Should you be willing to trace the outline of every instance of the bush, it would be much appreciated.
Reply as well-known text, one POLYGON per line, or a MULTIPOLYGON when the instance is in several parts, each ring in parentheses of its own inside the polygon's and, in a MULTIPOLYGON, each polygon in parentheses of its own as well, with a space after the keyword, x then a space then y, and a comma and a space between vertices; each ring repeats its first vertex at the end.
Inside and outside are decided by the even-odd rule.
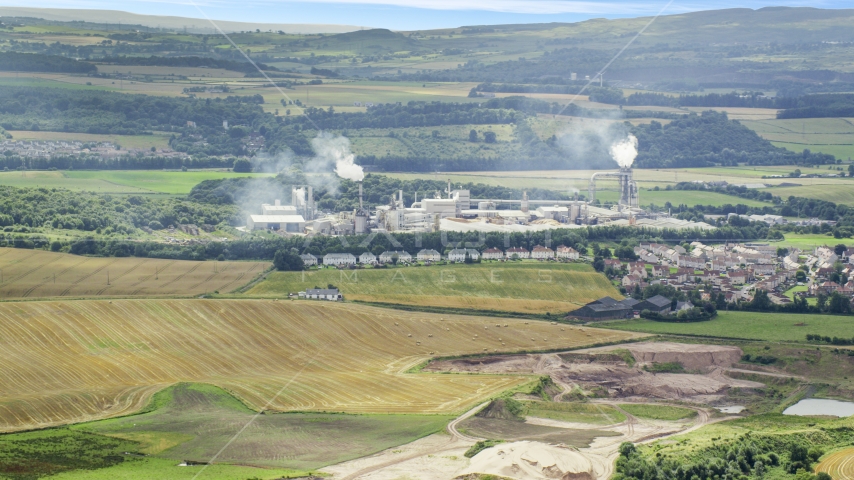
POLYGON ((280 271, 298 271, 304 269, 304 262, 298 255, 282 250, 277 250, 273 259, 273 263, 276 269, 280 271))
POLYGON ((158 221, 154 220, 149 222, 148 227, 153 230, 160 230, 164 228, 162 224, 158 221))
POLYGON ((485 440, 477 442, 469 449, 463 455, 468 458, 471 458, 486 449, 504 442, 504 440, 485 440))
POLYGON ((252 168, 250 161, 246 159, 240 158, 242 159, 237 159, 234 163, 233 168, 233 172, 244 173, 251 172, 252 168))

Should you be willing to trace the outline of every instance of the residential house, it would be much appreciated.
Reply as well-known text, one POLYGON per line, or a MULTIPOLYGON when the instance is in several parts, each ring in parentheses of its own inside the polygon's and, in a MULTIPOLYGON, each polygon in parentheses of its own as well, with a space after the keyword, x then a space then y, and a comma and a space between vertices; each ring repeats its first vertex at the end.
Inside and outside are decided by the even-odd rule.
POLYGON ((731 271, 727 274, 730 281, 734 284, 738 284, 738 285, 746 283, 747 276, 744 271, 731 271))
POLYGON ((315 256, 311 254, 303 254, 299 256, 302 260, 305 266, 314 266, 318 264, 318 258, 315 256))
POLYGON ((324 265, 338 266, 347 265, 355 265, 357 260, 355 256, 349 253, 332 253, 324 255, 323 260, 324 265))
POLYGON ((765 276, 772 275, 776 272, 776 266, 774 265, 760 264, 756 264, 751 267, 754 275, 761 275, 765 276))
POLYGON ((574 248, 561 245, 557 247, 556 253, 556 257, 559 258, 571 260, 579 260, 580 256, 579 252, 574 249, 574 248))
POLYGON ((527 249, 520 247, 513 247, 506 250, 505 253, 506 258, 509 259, 513 258, 515 256, 516 258, 525 259, 530 258, 530 253, 527 249))
POLYGON ((372 265, 377 263, 377 256, 370 252, 363 252, 359 257, 359 263, 365 265, 372 265))
POLYGON ((480 258, 480 254, 477 250, 473 249, 452 249, 448 254, 448 260, 452 262, 464 262, 467 256, 472 260, 477 260, 480 258))
POLYGON ((405 251, 384 251, 379 257, 379 262, 387 264, 388 263, 393 263, 395 259, 399 262, 405 262, 409 263, 412 262, 412 255, 405 251))
POLYGON ((532 248, 531 254, 531 258, 541 260, 554 259, 555 253, 552 249, 542 246, 538 245, 532 248))
POLYGON ((496 248, 490 248, 483 251, 482 256, 483 260, 499 260, 504 257, 504 253, 500 249, 496 248))
POLYGON ((417 253, 416 258, 419 261, 428 261, 433 262, 441 260, 441 254, 437 251, 433 249, 422 249, 417 253))

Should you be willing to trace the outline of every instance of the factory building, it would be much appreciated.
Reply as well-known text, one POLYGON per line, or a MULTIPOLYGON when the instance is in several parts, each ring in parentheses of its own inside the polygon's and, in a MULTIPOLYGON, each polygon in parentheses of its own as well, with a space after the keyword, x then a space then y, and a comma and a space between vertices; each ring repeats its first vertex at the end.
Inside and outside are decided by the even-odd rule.
POLYGON ((267 230, 282 231, 290 233, 302 233, 306 223, 304 218, 300 215, 249 215, 247 222, 247 230, 267 230))

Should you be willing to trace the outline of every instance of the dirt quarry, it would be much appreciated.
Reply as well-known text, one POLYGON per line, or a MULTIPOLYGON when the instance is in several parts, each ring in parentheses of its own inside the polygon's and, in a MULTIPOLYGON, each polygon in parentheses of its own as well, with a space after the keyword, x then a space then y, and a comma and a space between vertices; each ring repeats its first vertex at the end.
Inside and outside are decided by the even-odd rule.
POLYGON ((503 444, 485 450, 473 457, 469 466, 460 473, 464 475, 473 473, 490 474, 513 478, 542 479, 595 480, 594 468, 590 460, 575 449, 569 447, 526 441, 503 444))
POLYGON ((680 363, 686 370, 698 370, 719 367, 729 367, 740 361, 743 351, 739 348, 731 346, 686 344, 667 342, 644 342, 616 346, 600 347, 575 351, 575 353, 586 353, 590 354, 611 353, 619 349, 628 350, 639 364, 662 363, 669 363, 673 362, 680 363))
POLYGON ((643 342, 580 350, 559 354, 502 355, 485 358, 467 358, 434 362, 426 367, 426 371, 494 373, 528 373, 552 376, 553 381, 568 391, 578 387, 587 393, 605 394, 609 397, 638 401, 650 400, 681 401, 712 405, 722 402, 730 388, 755 389, 765 387, 761 383, 731 378, 725 374, 727 368, 740 360, 742 352, 739 348, 729 346, 683 344, 667 342, 643 342), (645 369, 655 363, 681 364, 685 373, 653 373, 645 369))

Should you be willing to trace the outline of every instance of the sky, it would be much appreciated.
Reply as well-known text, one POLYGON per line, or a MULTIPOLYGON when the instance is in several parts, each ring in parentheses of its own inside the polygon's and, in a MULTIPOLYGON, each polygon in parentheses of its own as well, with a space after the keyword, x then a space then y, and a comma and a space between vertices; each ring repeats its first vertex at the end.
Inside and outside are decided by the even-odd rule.
MULTIPOLYGON (((668 0, 450 0, 320 0, 298 1, 264 0, 125 0, 36 0, 25 2, 12 0, 8 6, 121 10, 141 14, 180 16, 200 18, 199 7, 209 17, 215 19, 251 22, 284 23, 338 24, 405 30, 497 24, 555 22, 573 22, 596 18, 620 18, 655 15, 667 4, 668 0)), ((693 11, 745 7, 755 9, 770 6, 805 6, 821 8, 852 8, 851 0, 739 0, 675 0, 662 12, 666 15, 693 11)))

